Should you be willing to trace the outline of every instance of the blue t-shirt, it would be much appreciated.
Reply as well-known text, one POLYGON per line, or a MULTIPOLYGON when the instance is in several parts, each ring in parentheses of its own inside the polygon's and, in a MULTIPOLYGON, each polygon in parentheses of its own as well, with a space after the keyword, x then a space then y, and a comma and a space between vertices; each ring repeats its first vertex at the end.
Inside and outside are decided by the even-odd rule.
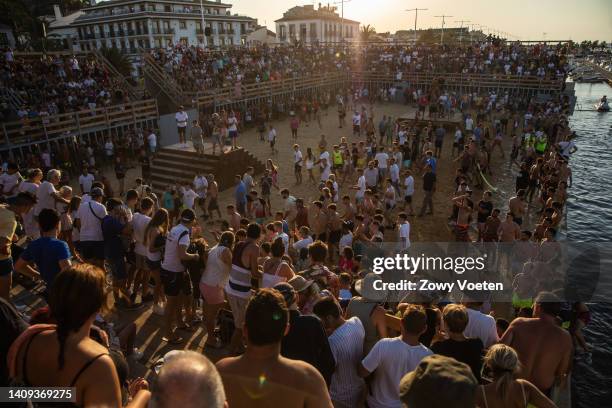
POLYGON ((105 257, 109 259, 120 257, 119 258, 124 256, 125 250, 124 252, 123 242, 121 238, 121 234, 126 225, 122 223, 117 219, 107 214, 102 221, 102 229, 104 241, 104 245, 105 257))
POLYGON ((426 159, 425 163, 427 164, 425 165, 430 165, 434 174, 436 173, 436 169, 437 161, 434 156, 430 158, 426 159))
POLYGON ((174 210, 174 197, 169 192, 165 192, 163 196, 163 207, 167 209, 168 210, 174 210))
POLYGON ((247 199, 246 200, 246 195, 247 193, 245 184, 241 181, 236 187, 235 194, 235 199, 237 203, 246 203, 247 199))
POLYGON ((48 289, 50 289, 56 276, 60 271, 59 261, 70 259, 71 255, 67 243, 56 238, 46 237, 41 237, 31 242, 24 251, 21 256, 26 262, 34 262, 43 279, 46 283, 48 289))

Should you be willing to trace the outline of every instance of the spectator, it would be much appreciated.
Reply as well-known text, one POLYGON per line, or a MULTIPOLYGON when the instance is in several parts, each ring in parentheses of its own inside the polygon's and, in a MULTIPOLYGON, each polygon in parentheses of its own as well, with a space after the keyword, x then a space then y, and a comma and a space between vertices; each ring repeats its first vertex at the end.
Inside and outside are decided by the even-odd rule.
POLYGON ((105 191, 98 187, 93 187, 89 195, 91 200, 83 200, 77 211, 75 226, 79 231, 80 245, 80 249, 83 260, 103 268, 104 260, 104 239, 102 229, 102 221, 107 215, 107 209, 102 203, 105 191))
MULTIPOLYGON (((364 346, 363 355, 366 356, 377 342, 381 339, 387 337, 386 314, 385 309, 376 302, 370 300, 366 297, 358 296, 354 296, 349 302, 346 310, 346 314, 348 318, 355 316, 359 318, 364 328, 365 332, 364 346)), ((362 295, 363 288, 372 288, 373 280, 378 279, 378 275, 371 273, 356 282, 355 283, 355 291, 362 295)))
POLYGON ((319 300, 314 306, 313 311, 322 321, 326 331, 333 356, 336 362, 336 366, 332 375, 329 393, 335 407, 354 407, 359 405, 365 385, 363 379, 359 377, 357 368, 362 358, 365 333, 362 323, 356 316, 345 320, 341 312, 341 308, 331 296, 319 300))
POLYGON ((69 204, 69 200, 62 198, 55 187, 59 184, 61 177, 61 171, 52 168, 47 174, 47 181, 44 181, 37 190, 37 200, 36 205, 34 208, 34 215, 37 217, 41 210, 46 209, 55 209, 57 202, 65 204, 69 204))
MULTIPOLYGON (((104 272, 92 265, 82 264, 67 269, 57 274, 49 299, 51 317, 58 325, 38 325, 27 331, 15 342, 9 355, 13 355, 12 376, 28 386, 67 386, 76 387, 76 405, 81 406, 121 406, 121 390, 116 370, 107 348, 89 337, 96 314, 107 311, 108 299, 106 289, 106 278, 104 272)), ((145 397, 149 391, 141 390, 145 397)))
POLYGON ((368 355, 364 358, 359 367, 359 375, 363 377, 375 373, 374 379, 371 385, 371 393, 367 398, 367 403, 370 408, 400 406, 399 384, 403 375, 415 369, 423 358, 433 353, 419 342, 419 336, 426 331, 427 316, 422 306, 414 305, 409 305, 404 312, 400 325, 401 333, 399 337, 382 339, 376 343, 368 355))
POLYGON ((47 298, 56 277, 62 271, 71 267, 71 257, 70 250, 66 242, 61 240, 57 239, 60 223, 60 217, 56 210, 50 209, 43 209, 38 216, 38 222, 40 226, 41 233, 41 237, 33 241, 28 245, 15 265, 15 270, 26 275, 33 277, 39 276, 46 282, 46 288, 43 296, 47 298), (32 268, 35 265, 37 269, 32 268))
POLYGON ((283 338, 281 345, 281 355, 287 358, 304 361, 315 367, 321 374, 329 387, 331 383, 331 377, 336 365, 324 328, 320 320, 315 316, 301 314, 298 309, 297 302, 298 295, 294 288, 288 283, 282 282, 275 285, 274 288, 282 294, 289 309, 289 330, 283 338))
POLYGON ((208 358, 199 353, 191 351, 181 351, 170 358, 166 357, 163 366, 158 375, 149 405, 150 408, 195 408, 199 407, 216 408, 223 408, 227 407, 225 394, 221 378, 217 369, 208 358))
POLYGON ((479 338, 482 342, 484 347, 487 348, 499 341, 497 334, 495 319, 491 316, 483 313, 479 310, 482 306, 484 302, 467 301, 469 302, 464 302, 468 317, 467 325, 464 331, 465 338, 479 338))
POLYGON ((176 334, 174 326, 175 322, 179 327, 190 328, 179 319, 181 315, 182 306, 185 302, 185 297, 192 294, 192 290, 190 277, 182 261, 196 261, 200 258, 198 254, 190 254, 186 252, 190 244, 190 238, 191 228, 195 222, 195 212, 189 208, 182 211, 179 224, 172 228, 168 235, 165 247, 163 259, 161 266, 161 278, 163 286, 167 299, 164 318, 164 334, 163 341, 172 344, 180 344, 184 339, 176 334))
POLYGON ((491 347, 486 354, 484 363, 486 368, 492 379, 492 383, 479 387, 481 392, 476 392, 476 401, 478 406, 483 408, 498 407, 532 406, 540 408, 553 408, 557 406, 532 383, 524 379, 516 379, 520 374, 521 369, 518 356, 515 350, 508 346, 503 344, 496 344, 491 347))
POLYGON ((131 237, 132 231, 132 226, 129 222, 128 211, 121 200, 112 198, 107 201, 106 206, 108 213, 103 219, 101 223, 101 227, 104 241, 104 254, 106 263, 109 267, 113 281, 113 290, 114 298, 119 306, 130 307, 134 305, 128 292, 127 284, 128 276, 126 261, 126 250, 123 241, 123 237, 131 237))
POLYGON ((282 401, 282 405, 310 407, 332 407, 323 376, 312 366, 302 361, 288 359, 280 355, 282 337, 289 331, 289 313, 283 297, 278 291, 270 289, 262 289, 249 300, 245 315, 244 332, 247 344, 246 351, 242 356, 225 358, 218 362, 217 366, 222 377, 229 405, 239 407, 256 406, 276 406, 282 401))
POLYGON ((451 358, 439 355, 431 355, 422 359, 418 366, 412 371, 403 376, 399 384, 400 398, 403 408, 475 408, 477 382, 468 366, 451 358))
POLYGON ((444 308, 444 322, 448 332, 448 339, 432 343, 431 349, 434 353, 453 358, 460 362, 467 364, 471 369, 476 379, 480 382, 482 363, 484 348, 482 341, 478 338, 468 338, 463 334, 469 320, 468 313, 464 305, 450 304, 444 308))

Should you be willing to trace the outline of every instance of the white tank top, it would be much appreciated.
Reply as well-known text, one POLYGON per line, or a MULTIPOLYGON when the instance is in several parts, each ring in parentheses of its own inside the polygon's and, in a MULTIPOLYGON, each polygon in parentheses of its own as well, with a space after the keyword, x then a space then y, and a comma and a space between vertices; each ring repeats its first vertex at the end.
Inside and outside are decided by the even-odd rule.
POLYGON ((201 278, 200 282, 210 286, 223 288, 228 284, 231 265, 228 265, 222 261, 221 256, 226 247, 217 245, 209 251, 205 270, 201 278))
POLYGON ((274 273, 275 274, 263 273, 262 282, 262 288, 272 288, 278 283, 287 281, 287 277, 279 276, 278 274, 282 266, 287 264, 283 260, 277 267, 274 273))

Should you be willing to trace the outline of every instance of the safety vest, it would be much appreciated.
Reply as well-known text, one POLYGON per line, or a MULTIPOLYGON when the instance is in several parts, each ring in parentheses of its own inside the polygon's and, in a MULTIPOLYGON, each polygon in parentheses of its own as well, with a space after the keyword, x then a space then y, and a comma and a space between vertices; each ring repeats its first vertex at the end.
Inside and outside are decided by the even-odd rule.
POLYGON ((342 152, 338 151, 339 152, 334 151, 333 153, 332 151, 333 159, 333 163, 336 165, 342 165, 343 163, 343 161, 342 152))
POLYGON ((547 141, 545 138, 541 138, 536 141, 535 148, 536 152, 540 153, 544 153, 546 149, 547 145, 547 141))

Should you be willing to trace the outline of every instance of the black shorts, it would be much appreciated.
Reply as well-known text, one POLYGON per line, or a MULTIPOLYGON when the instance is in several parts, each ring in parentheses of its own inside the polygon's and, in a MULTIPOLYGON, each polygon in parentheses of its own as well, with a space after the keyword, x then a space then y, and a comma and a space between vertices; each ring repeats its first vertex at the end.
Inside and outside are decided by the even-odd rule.
POLYGON ((523 221, 522 217, 517 217, 513 216, 513 220, 516 224, 520 226, 520 224, 521 226, 523 221))
POLYGON ((334 244, 339 243, 340 239, 342 235, 342 231, 341 230, 337 230, 335 231, 331 231, 329 234, 328 243, 330 244, 334 244))
POLYGON ((353 132, 355 133, 359 133, 360 131, 360 125, 353 125, 353 132))
POLYGON ((80 251, 82 256, 84 260, 92 259, 99 260, 104 260, 104 241, 81 241, 80 247, 80 251))
POLYGON ((404 201, 407 203, 412 203, 412 195, 408 195, 404 197, 404 201))
POLYGON ((161 269, 161 260, 154 261, 150 260, 147 257, 146 262, 146 264, 150 271, 151 270, 157 270, 161 269))
POLYGON ((178 296, 179 294, 190 295, 192 294, 192 285, 191 280, 189 275, 186 271, 180 272, 173 272, 165 270, 162 268, 160 273, 161 277, 162 284, 164 289, 164 293, 168 296, 178 296))
POLYGON ((296 173, 300 173, 302 168, 302 166, 298 164, 294 164, 294 172, 296 173))
POLYGON ((443 142, 441 141, 435 141, 435 147, 438 148, 442 148, 443 142))
POLYGON ((215 210, 219 209, 217 198, 210 198, 208 206, 208 210, 211 211, 211 210, 215 210))
POLYGON ((420 105, 418 109, 419 109, 419 112, 425 112, 425 106, 420 105))
POLYGON ((8 258, 4 260, 0 260, 0 277, 3 277, 11 275, 13 271, 13 261, 11 257, 8 258))

